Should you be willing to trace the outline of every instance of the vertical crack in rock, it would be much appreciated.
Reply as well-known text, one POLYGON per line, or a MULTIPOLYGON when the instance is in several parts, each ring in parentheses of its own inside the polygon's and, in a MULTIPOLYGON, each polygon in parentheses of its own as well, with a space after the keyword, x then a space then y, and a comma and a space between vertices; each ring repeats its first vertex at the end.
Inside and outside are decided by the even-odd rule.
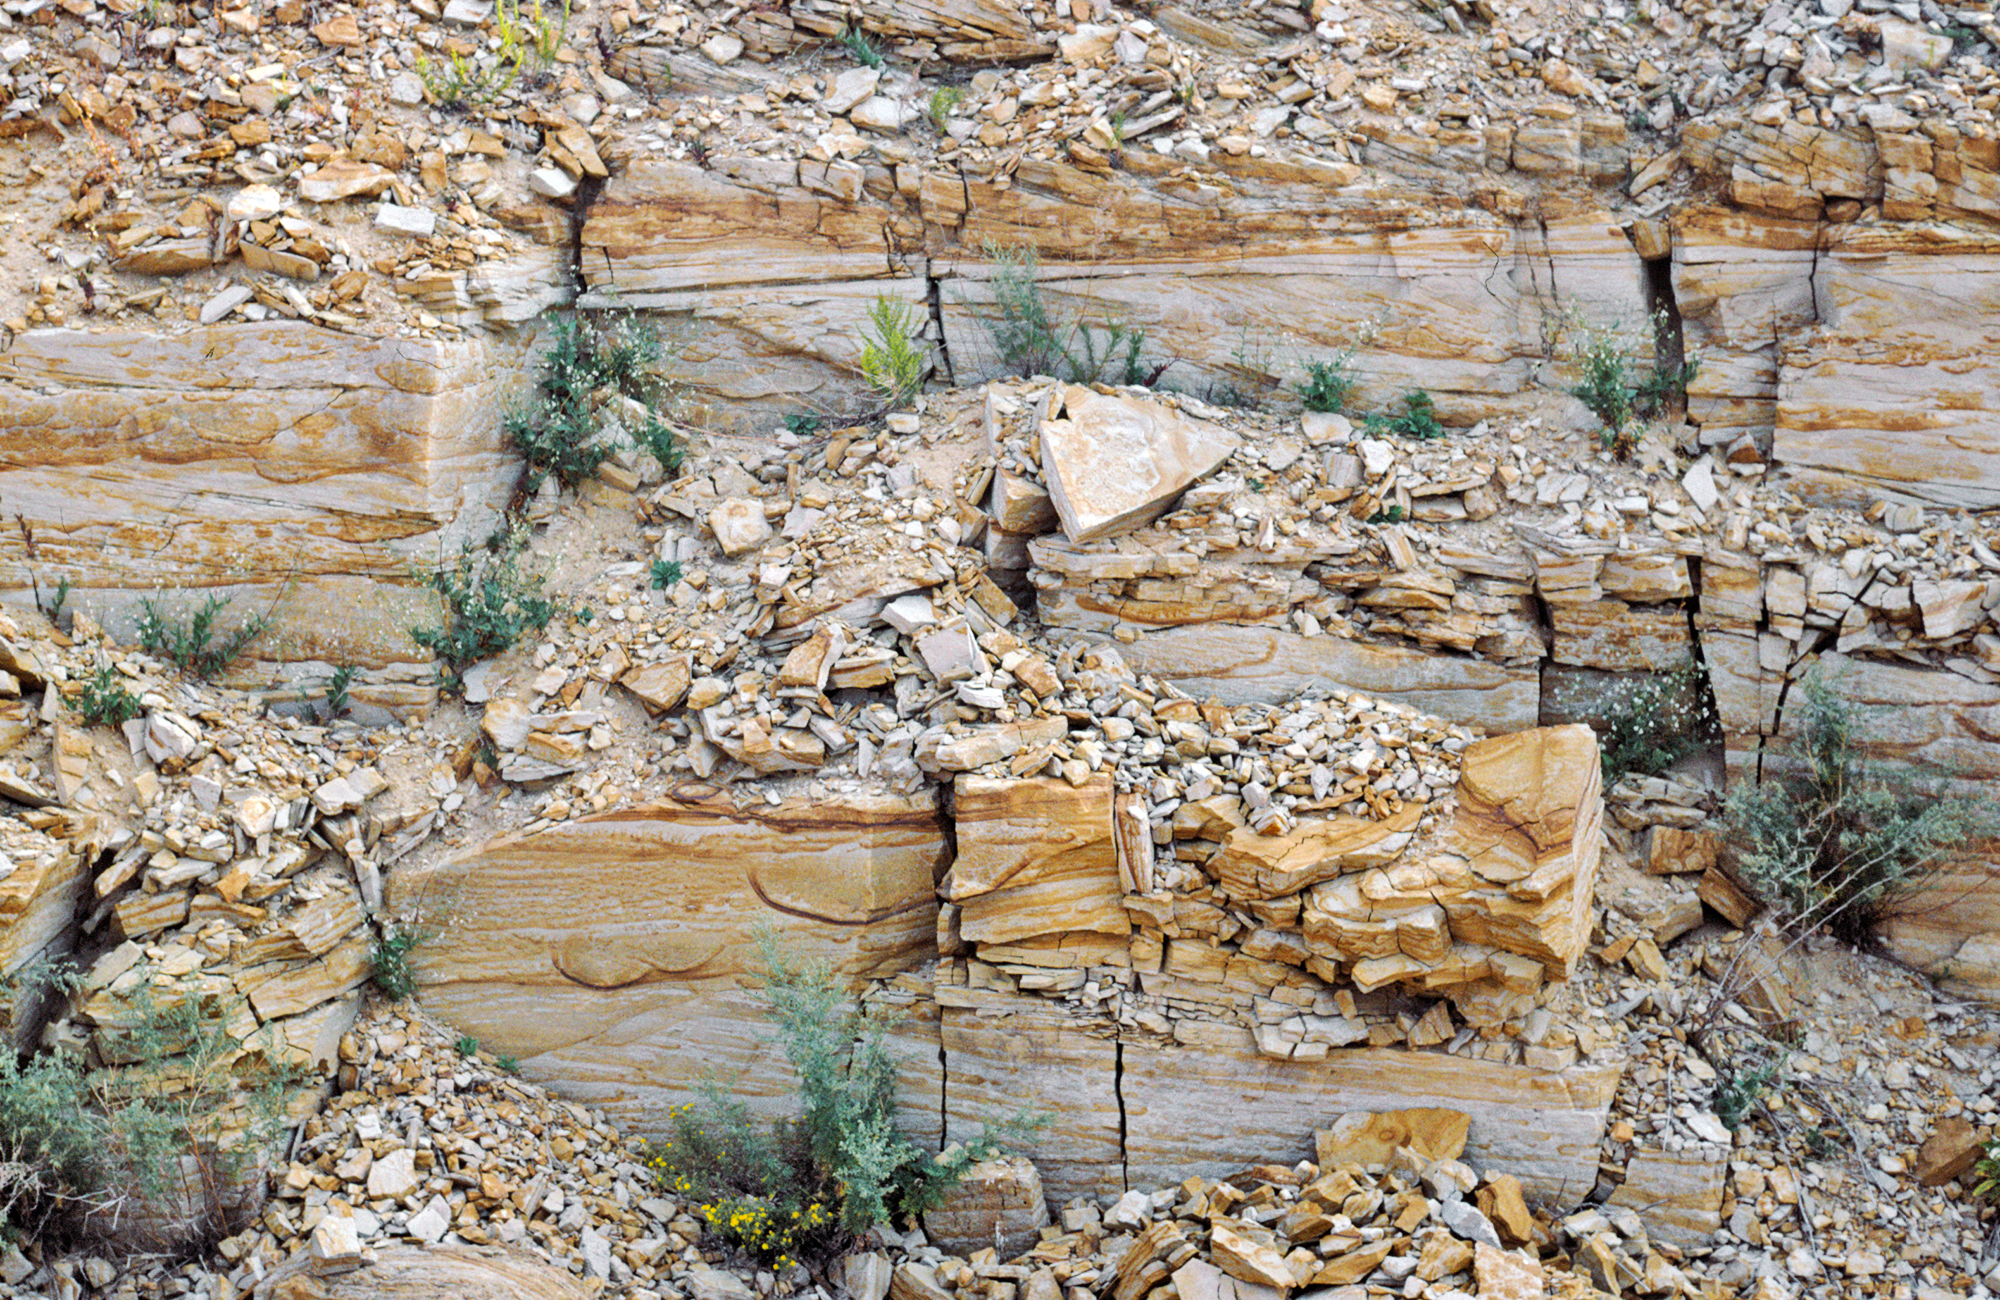
MULTIPOLYGON (((580 296, 585 292, 587 285, 583 264, 583 235, 588 215, 602 191, 606 182, 604 178, 584 175, 575 192, 570 221, 568 269, 576 294, 580 296)), ((607 280, 610 275, 610 265, 607 258, 605 272, 607 280)))
POLYGON ((1121 1189, 1130 1190, 1129 1170, 1130 1166, 1128 1117, 1123 1088, 1124 1069, 1123 1058, 1124 1044, 1121 1038, 1115 1038, 1113 1042, 1114 1048, 1114 1070, 1113 1091, 1118 1110, 1118 1134, 1121 1189))
POLYGON ((926 279, 927 288, 926 299, 932 326, 935 332, 937 353, 946 384, 957 388, 958 382, 949 349, 942 310, 942 290, 941 279, 927 268, 926 279))

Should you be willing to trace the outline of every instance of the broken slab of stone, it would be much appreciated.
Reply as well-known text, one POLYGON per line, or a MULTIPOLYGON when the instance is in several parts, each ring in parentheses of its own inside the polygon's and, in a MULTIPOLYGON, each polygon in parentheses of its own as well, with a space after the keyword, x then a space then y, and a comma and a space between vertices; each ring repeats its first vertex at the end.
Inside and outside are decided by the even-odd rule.
POLYGON ((1039 1171, 1031 1160, 1016 1156, 983 1161, 973 1165, 937 1208, 923 1215, 924 1228, 932 1243, 951 1253, 966 1255, 985 1247, 997 1248, 1002 1259, 1010 1259, 1035 1245, 1040 1229, 1051 1221, 1039 1171))
POLYGON ((474 1246, 455 1244, 418 1245, 399 1243, 373 1247, 359 1267, 332 1274, 319 1272, 311 1251, 302 1251, 272 1270, 251 1294, 254 1300, 587 1300, 595 1292, 564 1271, 521 1250, 496 1245, 474 1246))
POLYGON ((1079 787, 1048 778, 1010 779, 964 774, 954 779, 952 803, 958 854, 940 889, 945 899, 961 907, 960 932, 970 942, 1002 942, 1060 932, 1130 933, 1130 923, 1125 910, 1112 822, 1114 788, 1109 777, 1096 777, 1079 787))
POLYGON ((1066 536, 1073 543, 1083 543, 1133 530, 1169 511, 1182 492, 1221 465, 1241 444, 1240 436, 1228 428, 1192 417, 1159 399, 1103 394, 1073 383, 1061 389, 1061 417, 1052 414, 1040 427, 1042 465, 1049 493, 1066 536))
POLYGON ((1353 1112, 1338 1117, 1329 1127, 1314 1132, 1315 1160, 1324 1169, 1343 1164, 1388 1165, 1398 1148, 1407 1147, 1428 1161, 1456 1160, 1464 1151, 1471 1118, 1465 1112, 1440 1108, 1413 1108, 1393 1111, 1353 1112))
POLYGON ((1624 1182, 1611 1194, 1610 1203, 1631 1208, 1642 1216, 1650 1237, 1684 1249, 1710 1244, 1721 1225, 1721 1210, 1728 1169, 1728 1151, 1720 1148, 1691 1147, 1680 1151, 1636 1150, 1626 1163, 1624 1182))

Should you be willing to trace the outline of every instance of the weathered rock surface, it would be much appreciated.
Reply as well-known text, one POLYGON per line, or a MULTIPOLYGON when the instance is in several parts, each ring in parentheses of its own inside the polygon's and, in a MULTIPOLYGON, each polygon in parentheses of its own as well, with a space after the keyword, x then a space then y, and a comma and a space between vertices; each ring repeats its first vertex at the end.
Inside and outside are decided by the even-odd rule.
POLYGON ((237 594, 235 615, 271 607, 271 657, 379 664, 416 657, 406 630, 430 619, 431 598, 408 588, 413 564, 431 563, 490 531, 517 473, 496 420, 521 348, 499 340, 455 343, 362 339, 300 324, 214 325, 173 338, 135 331, 38 330, 21 336, 0 361, 0 491, 33 535, 34 557, 18 527, 0 541, 0 589, 27 590, 31 572, 74 574, 83 589, 74 601, 117 629, 129 628, 137 597, 182 587, 237 594))
POLYGON ((929 796, 862 795, 737 808, 725 798, 640 806, 482 845, 426 871, 398 875, 390 903, 421 918, 436 909, 442 931, 416 962, 426 1001, 437 1013, 498 1051, 520 1058, 524 1069, 656 1126, 669 1105, 688 1096, 706 1069, 749 1072, 738 1086, 751 1096, 771 1096, 789 1087, 789 1069, 761 1047, 765 1024, 752 985, 763 966, 753 934, 762 923, 803 960, 828 960, 847 981, 889 975, 914 963, 935 942, 937 875, 946 857, 945 829, 929 796))

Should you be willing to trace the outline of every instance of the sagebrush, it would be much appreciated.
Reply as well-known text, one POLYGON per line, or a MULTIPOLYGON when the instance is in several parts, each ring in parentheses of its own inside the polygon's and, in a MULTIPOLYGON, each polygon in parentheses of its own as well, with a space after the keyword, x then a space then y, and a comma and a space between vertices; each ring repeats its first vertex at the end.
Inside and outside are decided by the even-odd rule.
POLYGON ((882 1011, 858 1006, 845 995, 826 964, 791 960, 767 930, 757 938, 768 973, 764 993, 777 1040, 799 1077, 799 1118, 760 1123, 718 1086, 707 1089, 704 1101, 675 1108, 668 1131, 652 1145, 648 1163, 667 1187, 694 1202, 694 1211, 719 1238, 765 1265, 823 1264, 840 1254, 873 1225, 934 1208, 971 1165, 999 1153, 999 1144, 987 1137, 933 1156, 898 1131, 894 1123, 896 1062, 887 1045, 891 1022, 882 1011))
POLYGON ((1734 784, 1726 808, 1727 836, 1738 872, 1763 901, 1785 910, 1800 930, 1823 928, 1852 944, 1870 944, 1874 929, 1921 882, 1994 825, 1989 800, 1957 792, 1944 774, 1925 776, 1898 764, 1866 760, 1855 737, 1856 710, 1816 668, 1793 685, 1784 708, 1796 724, 1787 753, 1766 755, 1761 780, 1734 784))
MULTIPOLYGON (((232 1022, 256 1023, 239 1001, 203 1001, 190 990, 171 989, 140 983, 128 1022, 115 1034, 102 1030, 102 1063, 57 1050, 19 1058, 12 1050, 0 1051, 0 1213, 11 1231, 47 1239, 116 1238, 136 1202, 185 1207, 191 1216, 183 1228, 194 1243, 209 1243, 238 1228, 232 1191, 244 1187, 251 1164, 285 1126, 285 1103, 306 1072, 281 1063, 272 1045, 232 1033, 232 1022)), ((69 991, 81 986, 75 972, 57 969, 48 976, 69 991)))

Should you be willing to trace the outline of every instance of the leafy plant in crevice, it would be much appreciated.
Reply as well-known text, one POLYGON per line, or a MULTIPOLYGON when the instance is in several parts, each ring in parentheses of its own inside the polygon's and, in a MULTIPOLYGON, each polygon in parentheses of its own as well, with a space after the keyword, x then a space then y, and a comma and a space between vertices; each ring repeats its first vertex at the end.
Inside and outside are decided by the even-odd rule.
POLYGON ((87 724, 118 726, 142 713, 142 702, 125 687, 123 676, 108 664, 100 664, 92 675, 83 679, 74 700, 78 712, 87 724))
POLYGON ((491 552, 468 549, 455 561, 443 565, 426 576, 427 583, 445 598, 446 618, 441 628, 411 628, 411 639, 443 661, 447 681, 454 684, 461 669, 510 648, 526 634, 544 628, 557 612, 556 604, 541 593, 543 579, 522 570, 520 542, 510 540, 491 552))
POLYGON ((141 647, 147 652, 203 679, 212 679, 238 657, 270 626, 268 615, 253 616, 226 633, 217 628, 218 617, 232 602, 232 598, 209 594, 184 619, 165 606, 166 602, 143 597, 136 631, 141 647))
POLYGON ((1626 775, 1656 775, 1682 759, 1720 741, 1723 735, 1707 680, 1699 664, 1690 655, 1666 670, 1617 680, 1607 688, 1599 719, 1600 760, 1606 790, 1626 775))
POLYGON ((1766 753, 1761 779, 1732 787, 1724 820, 1737 871, 1763 901, 1786 910, 1798 930, 1824 929, 1853 945, 1867 946, 1874 930, 1916 886, 1995 825, 1990 801, 1953 792, 1943 778, 1921 779, 1907 767, 1865 759, 1855 736, 1855 709, 1816 668, 1793 685, 1786 706, 1795 740, 1785 755, 1766 753))
POLYGON ((1566 332, 1572 339, 1568 359, 1579 377, 1569 390, 1599 419, 1601 444, 1621 460, 1637 449, 1639 423, 1654 418, 1675 401, 1684 400, 1687 387, 1700 371, 1699 353, 1680 349, 1670 314, 1662 307, 1651 316, 1650 339, 1637 338, 1631 330, 1590 324, 1574 313, 1566 321, 1566 332), (1655 365, 1635 375, 1631 355, 1649 340, 1656 357, 1655 365))
MULTIPOLYGON (((897 1131, 894 1123, 896 1063, 887 1046, 891 1023, 884 1011, 852 1002, 823 963, 794 961, 780 950, 770 930, 757 935, 767 974, 764 996, 777 1039, 799 1078, 799 1118, 762 1123, 713 1082, 701 1101, 675 1108, 667 1132, 651 1145, 648 1164, 666 1188, 694 1203, 692 1211, 723 1241, 769 1267, 828 1263, 873 1225, 932 1209, 973 1163, 999 1153, 998 1142, 986 1137, 933 1156, 897 1131)), ((1032 1117, 1021 1117, 1012 1131, 1033 1126, 1032 1117)))
POLYGON ((1305 375, 1296 390, 1306 410, 1323 413, 1339 413, 1344 409, 1347 399, 1357 382, 1353 364, 1354 350, 1350 348, 1335 354, 1332 358, 1308 360, 1304 364, 1305 375))
POLYGON ((1390 434, 1414 440, 1436 440, 1445 437, 1445 430, 1436 417, 1433 399, 1427 390, 1417 389, 1404 394, 1400 400, 1403 409, 1387 414, 1371 414, 1364 419, 1364 429, 1372 435, 1390 434))
POLYGON ((416 986, 415 974, 410 964, 410 956, 423 941, 424 936, 417 928, 394 922, 384 925, 371 950, 371 979, 379 990, 393 1001, 405 1001, 414 994, 416 986))
POLYGON ((352 664, 337 665, 324 684, 322 702, 324 717, 335 718, 346 713, 351 704, 350 689, 358 673, 358 668, 352 664))
POLYGON ((2000 1202, 2000 1135, 1984 1141, 1983 1154, 1974 1164, 1972 1194, 1979 1198, 2000 1202))
POLYGON ((1784 1060, 1782 1056, 1775 1056, 1744 1066, 1732 1064, 1718 1071, 1713 1106, 1717 1118, 1731 1130, 1740 1129, 1750 1113, 1775 1086, 1782 1086, 1784 1060))
POLYGON ((648 575, 651 586, 659 590, 669 590, 683 579, 683 566, 679 560, 656 559, 650 562, 648 575))
POLYGON ((988 265, 988 284, 994 300, 991 310, 974 309, 988 333, 1003 371, 1023 377, 1046 375, 1076 383, 1104 382, 1145 387, 1157 382, 1166 365, 1148 366, 1143 358, 1146 331, 1114 318, 1096 325, 1081 318, 1059 320, 1050 310, 1037 275, 1038 260, 1032 248, 1007 248, 989 242, 981 252, 988 265))
POLYGON ((679 452, 671 429, 651 409, 663 386, 649 369, 661 359, 665 347, 655 326, 628 312, 602 327, 579 315, 554 316, 539 364, 535 388, 529 399, 510 408, 503 418, 503 433, 528 462, 527 490, 534 491, 550 476, 569 489, 593 475, 614 449, 601 436, 593 398, 601 390, 609 389, 646 405, 653 418, 632 432, 634 441, 648 448, 670 469, 679 463, 679 452))
POLYGON ((922 387, 929 364, 928 350, 921 341, 922 317, 913 304, 879 293, 868 313, 868 324, 864 331, 861 367, 865 379, 876 394, 893 407, 908 403, 922 387))
POLYGON ((454 1047, 460 1057, 470 1057, 476 1055, 481 1047, 479 1041, 476 1037, 469 1035, 461 1035, 456 1041, 454 1047))
POLYGON ((873 69, 882 69, 887 63, 879 49, 859 27, 849 26, 844 28, 837 39, 859 65, 873 69))

